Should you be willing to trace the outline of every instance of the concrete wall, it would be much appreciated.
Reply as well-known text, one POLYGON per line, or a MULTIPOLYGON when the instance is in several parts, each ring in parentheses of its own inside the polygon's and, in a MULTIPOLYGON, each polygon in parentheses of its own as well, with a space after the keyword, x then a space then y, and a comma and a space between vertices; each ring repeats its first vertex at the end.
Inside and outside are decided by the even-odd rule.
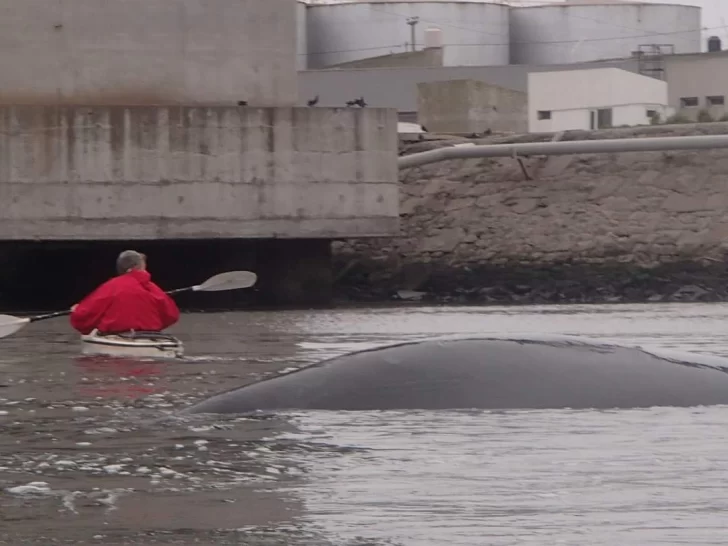
POLYGON ((396 113, 392 110, 370 109, 277 108, 265 109, 228 107, 1 107, 0 112, 0 240, 98 240, 244 238, 329 238, 396 234, 398 229, 396 113))
POLYGON ((641 125, 647 125, 653 123, 651 115, 656 115, 659 122, 663 123, 676 113, 672 107, 655 104, 648 104, 625 105, 614 109, 613 126, 617 127, 641 125))
POLYGON ((417 84, 423 82, 469 79, 482 81, 505 88, 523 92, 528 90, 528 73, 559 70, 574 70, 597 67, 617 67, 634 72, 638 72, 638 64, 633 58, 611 62, 540 66, 518 65, 496 66, 420 68, 388 68, 313 70, 299 72, 299 92, 298 105, 305 105, 307 100, 319 94, 321 106, 344 106, 346 101, 363 95, 370 106, 376 107, 395 108, 401 112, 416 112, 418 97, 417 84))
POLYGON ((194 104, 223 105, 245 100, 256 106, 290 106, 296 102, 296 2, 291 0, 216 0, 212 3, 195 0, 0 0, 0 68, 0 104, 194 104))
POLYGON ((663 115, 668 103, 668 84, 663 81, 615 68, 601 68, 574 71, 529 73, 528 78, 528 105, 529 132, 542 132, 599 128, 591 123, 591 111, 612 108, 612 126, 648 123, 647 110, 656 110, 663 115))
MULTIPOLYGON (((633 264, 650 267, 658 263, 723 255, 728 251, 728 150, 594 154, 529 158, 524 163, 532 179, 526 180, 518 162, 510 158, 453 160, 401 171, 401 197, 402 235, 394 240, 349 242, 337 246, 337 253, 356 251, 359 255, 381 260, 392 273, 404 264, 425 263, 449 272, 490 264, 552 264, 556 263, 633 264)), ((603 131, 567 137, 596 139, 728 133, 727 123, 663 126, 603 131)))
POLYGON ((692 120, 696 120, 703 109, 714 119, 719 119, 727 113, 726 106, 728 99, 728 50, 714 53, 708 53, 697 55, 681 55, 669 56, 665 58, 666 79, 668 83, 669 105, 677 110, 680 115, 692 120), (717 97, 723 100, 723 104, 712 105, 707 97, 717 97), (697 104, 693 106, 687 106, 683 105, 683 99, 697 99, 697 104))
MULTIPOLYGON (((707 52, 707 43, 710 36, 717 36, 721 38, 724 44, 728 44, 728 30, 721 21, 728 20, 728 3, 718 0, 640 0, 640 3, 657 4, 674 4, 695 6, 700 8, 701 14, 701 20, 692 27, 688 27, 690 31, 696 28, 702 29, 701 50, 707 52)), ((565 0, 508 0, 509 5, 516 7, 528 7, 537 4, 560 4, 565 0)), ((602 17, 597 19, 593 22, 605 24, 612 22, 612 27, 617 27, 614 19, 602 17)), ((624 25, 624 30, 638 30, 624 21, 619 21, 620 25, 624 25)), ((654 40, 653 43, 670 43, 669 35, 661 39, 654 40)), ((579 3, 609 4, 609 1, 601 0, 592 0, 588 2, 579 3)), ((666 32, 666 27, 658 28, 656 32, 666 32)), ((590 30, 586 23, 583 28, 590 30)), ((643 35, 655 35, 649 32, 643 35)), ((619 32, 620 28, 614 29, 619 32)), ((563 36, 559 39, 564 40, 563 36)))
POLYGON ((438 133, 481 133, 487 129, 503 132, 525 132, 527 128, 527 94, 491 85, 484 82, 472 80, 452 80, 451 81, 424 83, 418 84, 419 96, 418 110, 420 123, 430 132, 438 133))
POLYGON ((670 117, 673 113, 672 109, 657 104, 632 104, 601 108, 577 108, 565 110, 550 111, 550 119, 545 120, 537 119, 531 126, 536 128, 530 132, 548 132, 578 130, 590 130, 629 126, 648 125, 652 124, 652 118, 650 114, 654 112, 658 119, 664 121, 670 117), (605 111, 606 117, 600 117, 600 111, 605 111))

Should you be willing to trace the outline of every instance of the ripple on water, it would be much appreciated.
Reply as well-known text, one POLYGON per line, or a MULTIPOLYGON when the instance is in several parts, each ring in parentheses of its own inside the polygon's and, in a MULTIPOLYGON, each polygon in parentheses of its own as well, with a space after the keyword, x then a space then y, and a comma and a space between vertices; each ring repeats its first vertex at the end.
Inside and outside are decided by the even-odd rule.
POLYGON ((724 544, 723 518, 728 498, 723 492, 726 407, 626 411, 456 412, 319 412, 248 416, 174 416, 175 410, 209 394, 345 352, 393 341, 463 333, 561 333, 653 347, 693 350, 728 356, 727 305, 685 305, 647 306, 545 306, 526 308, 408 308, 185 315, 176 332, 184 338, 188 357, 181 363, 80 359, 75 339, 62 323, 38 323, 1 342, 0 389, 0 544, 307 544, 424 546, 490 544, 649 545, 724 544))
POLYGON ((540 543, 557 544, 721 544, 725 528, 721 513, 728 508, 728 498, 722 485, 726 476, 723 424, 728 417, 728 407, 706 408, 659 408, 624 411, 401 412, 313 412, 297 415, 294 421, 299 432, 284 437, 303 440, 316 436, 329 443, 358 449, 326 457, 291 457, 306 471, 306 483, 286 486, 292 493, 305 496, 311 522, 331 536, 350 538, 360 526, 370 529, 375 538, 395 538, 405 544, 435 544, 449 536, 447 543, 460 545, 540 543))

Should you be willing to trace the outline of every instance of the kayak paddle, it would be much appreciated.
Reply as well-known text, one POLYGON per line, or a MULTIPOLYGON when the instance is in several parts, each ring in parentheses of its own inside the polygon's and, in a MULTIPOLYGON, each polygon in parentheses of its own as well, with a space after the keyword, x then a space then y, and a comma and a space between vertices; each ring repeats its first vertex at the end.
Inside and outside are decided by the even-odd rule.
POLYGON ((209 278, 201 284, 189 287, 172 290, 167 292, 167 294, 173 294, 188 291, 195 291, 208 292, 232 290, 247 288, 252 286, 257 282, 257 277, 255 273, 248 271, 232 271, 230 272, 221 273, 209 278))
MULTIPOLYGON (((249 271, 232 271, 230 272, 221 273, 209 278, 201 284, 169 291, 165 292, 168 294, 175 294, 187 291, 202 292, 209 292, 231 290, 247 288, 253 286, 257 280, 257 275, 249 271)), ((28 317, 17 317, 10 315, 4 315, 0 314, 0 339, 11 335, 30 323, 71 314, 71 309, 28 317)))

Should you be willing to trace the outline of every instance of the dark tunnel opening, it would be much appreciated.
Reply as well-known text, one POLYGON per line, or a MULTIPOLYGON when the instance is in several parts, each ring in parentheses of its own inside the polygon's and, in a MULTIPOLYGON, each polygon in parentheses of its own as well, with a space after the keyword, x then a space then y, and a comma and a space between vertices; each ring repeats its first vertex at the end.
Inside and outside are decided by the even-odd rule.
POLYGON ((252 288, 224 292, 186 293, 174 295, 182 311, 207 310, 233 310, 259 308, 290 308, 329 305, 331 295, 331 268, 330 241, 318 239, 293 240, 279 239, 212 239, 208 240, 64 241, 0 241, 0 310, 10 312, 40 312, 66 309, 81 299, 106 280, 115 275, 115 260, 121 251, 133 248, 148 255, 148 268, 154 281, 164 290, 193 286, 216 274, 233 270, 248 270, 258 274, 257 284, 252 288))

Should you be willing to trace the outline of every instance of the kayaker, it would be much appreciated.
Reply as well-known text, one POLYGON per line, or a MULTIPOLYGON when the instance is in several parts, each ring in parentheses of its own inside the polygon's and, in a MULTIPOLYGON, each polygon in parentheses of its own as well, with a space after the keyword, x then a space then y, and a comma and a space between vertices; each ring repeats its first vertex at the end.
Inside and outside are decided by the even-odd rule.
POLYGON ((96 329, 101 334, 121 333, 132 331, 159 332, 179 321, 180 312, 174 300, 166 294, 151 280, 151 276, 146 267, 146 255, 132 250, 126 250, 119 254, 116 262, 117 276, 105 282, 80 302, 71 307, 70 321, 73 328, 85 335, 96 329))

